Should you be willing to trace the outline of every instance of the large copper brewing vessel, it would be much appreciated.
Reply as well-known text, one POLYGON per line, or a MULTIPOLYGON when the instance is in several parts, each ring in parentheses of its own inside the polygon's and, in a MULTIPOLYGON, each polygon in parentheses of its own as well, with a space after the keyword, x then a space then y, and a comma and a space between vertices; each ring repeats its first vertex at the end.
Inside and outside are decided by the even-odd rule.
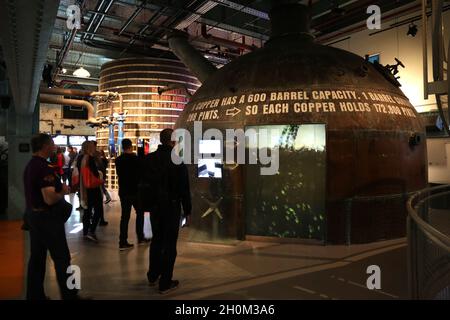
POLYGON ((307 11, 304 6, 289 4, 273 8, 271 13, 272 37, 264 47, 239 58, 213 73, 197 91, 177 121, 176 126, 189 129, 192 134, 194 121, 202 121, 203 130, 210 128, 243 128, 267 125, 284 125, 295 132, 301 124, 323 124, 326 132, 326 148, 311 161, 296 162, 279 174, 291 175, 298 169, 302 172, 297 178, 289 179, 273 193, 274 200, 269 205, 253 201, 256 194, 269 190, 272 177, 254 178, 252 165, 225 166, 222 179, 206 179, 198 177, 198 165, 189 165, 194 200, 192 239, 209 241, 243 239, 252 233, 248 230, 261 230, 252 235, 316 239, 331 243, 362 243, 404 236, 406 219, 405 201, 409 193, 424 188, 427 181, 425 132, 417 113, 396 83, 381 66, 375 66, 359 56, 340 49, 316 44, 308 32, 307 11), (320 228, 312 222, 322 220, 320 232, 283 233, 280 229, 281 222, 297 225, 304 230, 320 228), (312 212, 302 198, 323 198, 323 212, 312 212), (304 182, 301 177, 321 166, 322 176, 304 182), (271 216, 277 222, 274 228, 258 229, 258 224, 266 223, 271 216), (289 191, 289 199, 282 197, 289 191), (221 215, 214 211, 216 205, 221 215))

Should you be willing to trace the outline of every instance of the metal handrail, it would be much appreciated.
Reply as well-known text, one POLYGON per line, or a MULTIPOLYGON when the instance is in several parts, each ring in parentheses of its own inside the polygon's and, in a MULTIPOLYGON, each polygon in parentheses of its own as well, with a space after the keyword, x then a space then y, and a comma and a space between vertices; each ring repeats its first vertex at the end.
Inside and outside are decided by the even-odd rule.
POLYGON ((450 185, 441 186, 423 189, 408 199, 407 204, 407 209, 409 215, 414 221, 427 235, 431 235, 439 246, 450 253, 450 238, 430 225, 419 216, 416 211, 420 204, 427 200, 434 198, 438 196, 442 196, 446 194, 450 194, 450 191, 441 193, 437 195, 433 195, 425 196, 432 192, 443 190, 450 188, 450 185))
POLYGON ((428 218, 428 210, 432 208, 430 201, 450 194, 450 185, 445 185, 441 186, 428 188, 419 191, 409 198, 406 204, 408 215, 407 221, 408 239, 408 248, 407 252, 408 260, 408 273, 410 297, 414 299, 433 299, 437 297, 436 295, 444 290, 444 298, 448 298, 448 289, 450 285, 450 265, 445 261, 450 261, 450 238, 435 228, 427 222, 428 218))

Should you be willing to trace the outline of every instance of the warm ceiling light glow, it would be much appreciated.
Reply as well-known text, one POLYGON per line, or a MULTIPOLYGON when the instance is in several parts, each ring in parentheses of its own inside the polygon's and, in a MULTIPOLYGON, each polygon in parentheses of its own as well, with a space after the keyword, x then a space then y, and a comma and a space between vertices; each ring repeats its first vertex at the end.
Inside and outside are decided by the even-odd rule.
POLYGON ((88 78, 90 77, 90 73, 85 69, 82 67, 80 67, 74 71, 73 74, 75 76, 82 78, 88 78))

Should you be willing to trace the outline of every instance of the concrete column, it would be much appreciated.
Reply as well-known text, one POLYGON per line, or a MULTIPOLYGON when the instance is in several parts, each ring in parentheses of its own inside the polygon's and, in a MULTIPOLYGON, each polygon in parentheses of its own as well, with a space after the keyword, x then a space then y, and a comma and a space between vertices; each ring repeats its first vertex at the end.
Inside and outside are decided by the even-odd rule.
POLYGON ((0 137, 4 137, 6 136, 7 128, 7 110, 5 109, 1 109, 0 107, 0 137))
POLYGON ((36 109, 33 115, 23 115, 17 114, 14 110, 10 109, 8 113, 8 131, 7 140, 9 149, 8 162, 8 206, 7 213, 8 219, 21 219, 24 213, 25 208, 25 204, 23 180, 23 175, 24 169, 31 157, 31 148, 30 141, 33 134, 37 133, 39 117, 39 108, 36 109))

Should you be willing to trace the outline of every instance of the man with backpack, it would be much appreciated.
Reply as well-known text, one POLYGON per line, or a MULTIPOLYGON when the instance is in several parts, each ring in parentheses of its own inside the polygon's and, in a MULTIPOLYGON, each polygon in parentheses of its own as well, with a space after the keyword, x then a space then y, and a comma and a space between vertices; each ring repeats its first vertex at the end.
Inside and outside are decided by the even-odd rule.
POLYGON ((146 185, 146 191, 140 193, 141 201, 151 212, 150 216, 153 236, 150 248, 150 264, 147 276, 150 286, 156 285, 156 282, 159 278, 159 290, 161 294, 165 294, 177 288, 180 283, 176 280, 172 280, 174 266, 177 254, 176 247, 181 218, 181 206, 183 209, 183 214, 188 225, 191 209, 191 199, 187 167, 183 164, 173 164, 171 157, 171 153, 175 143, 171 141, 172 129, 165 129, 160 132, 160 141, 161 143, 156 151, 149 154, 143 159, 142 168, 142 185, 146 185))

